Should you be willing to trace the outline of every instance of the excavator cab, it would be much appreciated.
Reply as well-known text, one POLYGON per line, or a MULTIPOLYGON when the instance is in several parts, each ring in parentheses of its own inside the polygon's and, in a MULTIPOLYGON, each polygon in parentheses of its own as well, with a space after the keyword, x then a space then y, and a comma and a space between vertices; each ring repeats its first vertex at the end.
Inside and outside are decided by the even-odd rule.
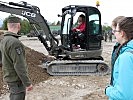
POLYGON ((61 44, 67 48, 69 48, 70 51, 67 52, 69 56, 72 59, 96 59, 102 59, 101 55, 102 51, 101 42, 103 39, 102 33, 101 20, 101 15, 98 9, 94 7, 88 6, 74 5, 70 5, 65 7, 62 9, 62 13, 61 30, 61 44), (76 26, 78 17, 80 15, 83 14, 85 17, 85 25, 86 23, 85 31, 83 32, 74 32, 73 29, 76 26), (76 39, 77 37, 76 44, 80 47, 76 49, 74 48, 73 47, 73 42, 72 42, 74 38, 72 37, 74 33, 75 35, 76 33, 76 39))
POLYGON ((102 50, 102 41, 103 37, 102 34, 101 19, 101 15, 99 10, 95 7, 87 6, 75 5, 71 5, 67 6, 62 9, 62 14, 60 15, 62 18, 61 24, 60 35, 61 39, 60 40, 55 37, 50 30, 49 26, 46 20, 41 14, 40 11, 39 7, 29 4, 26 2, 22 2, 18 3, 10 2, 9 3, 0 1, 0 11, 8 13, 22 16, 28 19, 28 20, 35 32, 34 33, 45 47, 49 54, 57 58, 51 61, 48 61, 43 64, 44 68, 46 68, 48 73, 51 75, 105 75, 109 72, 109 68, 107 64, 104 61, 103 57, 101 56, 102 50), (81 14, 85 15, 85 21, 86 25, 85 30, 84 32, 73 32, 73 27, 76 25, 77 17, 81 14), (76 33, 76 37, 80 39, 75 43, 81 47, 76 49, 74 47, 73 49, 73 44, 72 39, 73 41, 72 35, 76 33), (43 37, 39 31, 37 27, 43 31, 46 38, 43 37), (81 38, 84 41, 80 41, 81 38))

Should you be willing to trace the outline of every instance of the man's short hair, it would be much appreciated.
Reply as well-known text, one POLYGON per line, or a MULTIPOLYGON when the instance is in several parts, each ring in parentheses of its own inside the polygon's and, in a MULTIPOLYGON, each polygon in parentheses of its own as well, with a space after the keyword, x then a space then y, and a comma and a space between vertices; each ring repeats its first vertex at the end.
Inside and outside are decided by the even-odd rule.
POLYGON ((21 19, 20 18, 15 16, 12 16, 8 18, 7 23, 20 23, 21 19))

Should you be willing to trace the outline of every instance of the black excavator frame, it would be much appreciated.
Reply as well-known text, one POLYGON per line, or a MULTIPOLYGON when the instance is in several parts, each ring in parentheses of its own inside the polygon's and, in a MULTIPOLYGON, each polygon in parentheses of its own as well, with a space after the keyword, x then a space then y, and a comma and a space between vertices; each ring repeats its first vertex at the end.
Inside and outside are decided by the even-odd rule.
POLYGON ((90 6, 78 5, 70 5, 63 8, 62 9, 62 14, 58 16, 62 17, 61 26, 61 28, 58 34, 60 36, 61 40, 56 39, 54 36, 50 30, 50 29, 45 18, 41 15, 39 7, 29 4, 26 2, 22 2, 18 3, 10 2, 9 3, 0 1, 0 11, 8 13, 22 16, 28 19, 35 32, 34 33, 45 47, 49 54, 55 57, 56 59, 49 61, 45 62, 44 67, 50 75, 100 75, 104 75, 108 73, 109 71, 109 67, 108 65, 104 63, 104 60, 101 55, 102 53, 102 40, 103 38, 102 33, 101 18, 101 14, 99 10, 95 7, 90 6), (82 32, 78 32, 74 33, 72 30, 75 24, 74 21, 75 16, 77 16, 77 13, 81 13, 85 15, 86 27, 85 32, 81 33, 82 32), (73 48, 72 39, 72 34, 77 34, 77 38, 83 35, 85 36, 81 38, 85 41, 83 43, 79 43, 79 45, 83 45, 82 48, 77 49, 73 48), (36 27, 37 26, 38 26, 43 30, 43 34, 47 37, 45 38, 41 35, 36 27))

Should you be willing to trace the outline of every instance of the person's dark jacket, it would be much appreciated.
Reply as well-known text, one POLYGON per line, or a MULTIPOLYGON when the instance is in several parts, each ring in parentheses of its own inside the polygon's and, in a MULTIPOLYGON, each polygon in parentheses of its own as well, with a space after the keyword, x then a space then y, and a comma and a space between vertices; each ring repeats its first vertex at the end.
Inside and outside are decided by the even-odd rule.
POLYGON ((28 77, 27 70, 27 65, 25 57, 25 51, 24 46, 18 38, 20 36, 14 33, 8 32, 7 31, 4 35, 4 38, 1 40, 0 45, 0 49, 2 53, 2 69, 3 73, 4 81, 8 83, 14 82, 18 82, 21 81, 25 87, 28 87, 31 83, 28 77))

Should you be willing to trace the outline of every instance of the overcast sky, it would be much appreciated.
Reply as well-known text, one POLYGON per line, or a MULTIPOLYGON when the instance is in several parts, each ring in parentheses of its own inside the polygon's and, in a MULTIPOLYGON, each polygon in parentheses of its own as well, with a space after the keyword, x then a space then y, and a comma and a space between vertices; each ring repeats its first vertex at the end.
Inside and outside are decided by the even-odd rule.
MULTIPOLYGON (((35 5, 39 7, 41 11, 41 13, 44 17, 47 20, 51 22, 52 22, 60 20, 61 19, 57 17, 57 14, 61 14, 61 8, 68 5, 72 5, 79 4, 84 5, 95 6, 96 2, 96 0, 2 0, 5 2, 15 2, 17 3, 21 1, 25 1, 30 4, 35 5)), ((120 15, 127 16, 133 16, 133 0, 99 0, 100 4, 99 9, 101 11, 102 19, 102 24, 108 23, 106 24, 110 25, 112 20, 116 17, 120 15)), ((2 13, 1 15, 0 13, 0 17, 2 20, 5 16, 6 17, 8 16, 6 15, 2 13)))

